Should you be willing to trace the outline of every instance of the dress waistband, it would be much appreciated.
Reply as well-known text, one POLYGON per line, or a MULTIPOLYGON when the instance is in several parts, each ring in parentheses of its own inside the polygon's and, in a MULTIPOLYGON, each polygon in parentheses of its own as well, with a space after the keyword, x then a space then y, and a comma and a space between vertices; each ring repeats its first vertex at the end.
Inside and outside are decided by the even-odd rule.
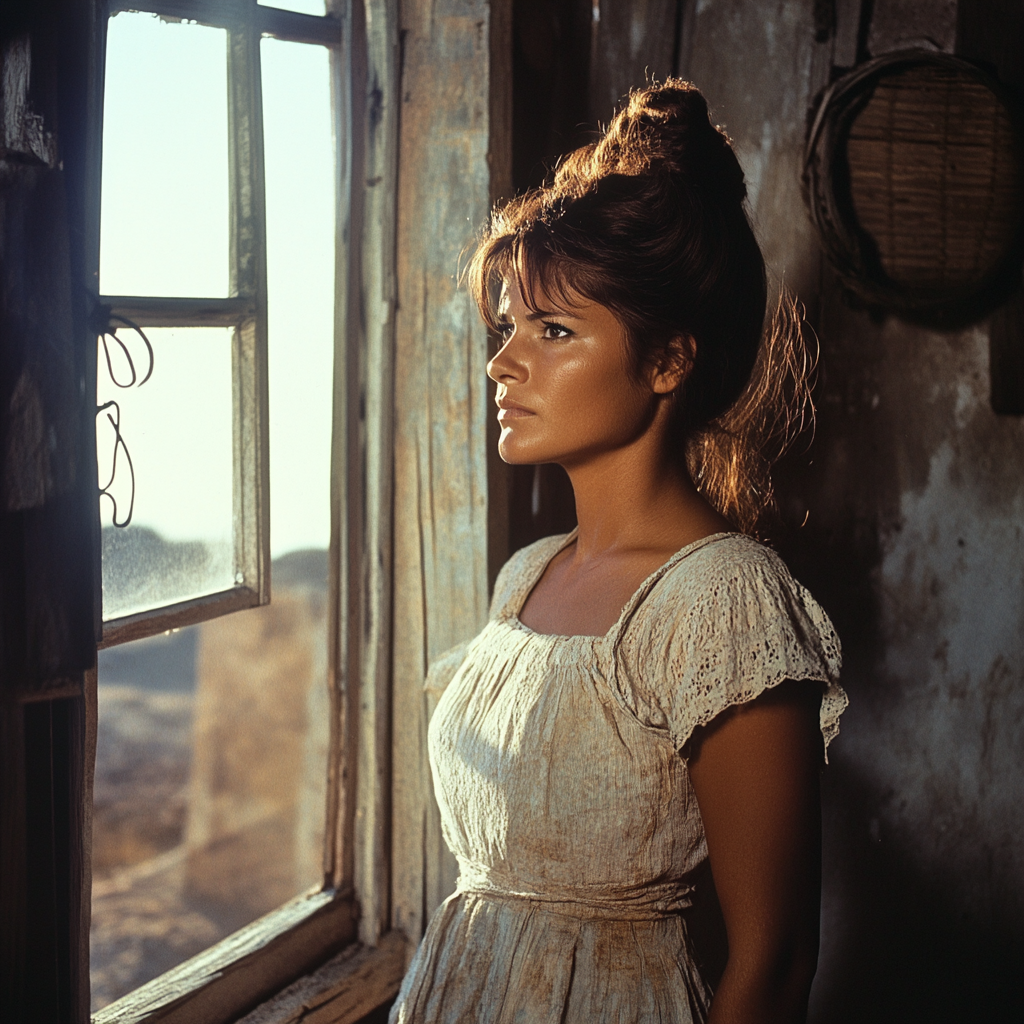
POLYGON ((536 909, 586 919, 652 921, 676 916, 692 904, 692 888, 680 883, 659 883, 641 888, 615 885, 582 888, 546 884, 543 890, 515 885, 498 885, 493 878, 482 877, 483 873, 462 871, 456 893, 511 905, 533 904, 536 909))

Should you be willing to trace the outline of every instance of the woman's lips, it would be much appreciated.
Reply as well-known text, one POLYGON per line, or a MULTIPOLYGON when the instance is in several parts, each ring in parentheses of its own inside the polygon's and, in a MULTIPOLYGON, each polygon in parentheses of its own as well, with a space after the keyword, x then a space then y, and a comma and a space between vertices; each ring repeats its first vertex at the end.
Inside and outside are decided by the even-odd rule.
POLYGON ((506 399, 502 399, 497 402, 499 409, 497 416, 499 422, 503 422, 507 420, 529 417, 535 415, 534 412, 526 408, 506 399))

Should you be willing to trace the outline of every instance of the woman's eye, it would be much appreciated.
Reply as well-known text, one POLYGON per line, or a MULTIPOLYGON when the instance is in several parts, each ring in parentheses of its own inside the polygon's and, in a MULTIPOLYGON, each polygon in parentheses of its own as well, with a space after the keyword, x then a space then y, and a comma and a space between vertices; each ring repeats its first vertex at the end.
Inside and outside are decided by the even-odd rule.
POLYGON ((550 340, 555 340, 567 338, 571 336, 573 332, 564 326, 554 322, 544 322, 544 338, 550 340))
POLYGON ((498 324, 498 333, 503 342, 507 341, 512 335, 515 329, 515 325, 510 322, 502 322, 498 324))

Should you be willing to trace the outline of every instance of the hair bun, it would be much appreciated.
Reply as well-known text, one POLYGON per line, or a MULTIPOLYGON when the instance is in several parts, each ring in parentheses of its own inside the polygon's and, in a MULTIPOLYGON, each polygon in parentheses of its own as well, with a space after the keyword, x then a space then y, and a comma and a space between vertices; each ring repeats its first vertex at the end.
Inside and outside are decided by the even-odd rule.
POLYGON ((726 132, 712 123, 706 101, 696 86, 682 80, 669 78, 664 84, 631 90, 625 105, 614 117, 600 141, 575 153, 558 171, 554 185, 577 193, 612 173, 633 176, 667 173, 676 179, 676 185, 698 187, 735 203, 741 203, 746 197, 744 177, 726 132))

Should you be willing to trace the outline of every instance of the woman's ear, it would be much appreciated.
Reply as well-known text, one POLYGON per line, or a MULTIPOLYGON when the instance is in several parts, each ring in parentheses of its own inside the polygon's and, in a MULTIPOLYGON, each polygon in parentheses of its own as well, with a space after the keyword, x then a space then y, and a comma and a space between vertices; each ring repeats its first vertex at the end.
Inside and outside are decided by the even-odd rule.
POLYGON ((696 343, 692 335, 678 335, 673 337, 652 367, 651 384, 653 391, 658 394, 668 394, 673 392, 683 383, 693 367, 696 349, 696 343))

